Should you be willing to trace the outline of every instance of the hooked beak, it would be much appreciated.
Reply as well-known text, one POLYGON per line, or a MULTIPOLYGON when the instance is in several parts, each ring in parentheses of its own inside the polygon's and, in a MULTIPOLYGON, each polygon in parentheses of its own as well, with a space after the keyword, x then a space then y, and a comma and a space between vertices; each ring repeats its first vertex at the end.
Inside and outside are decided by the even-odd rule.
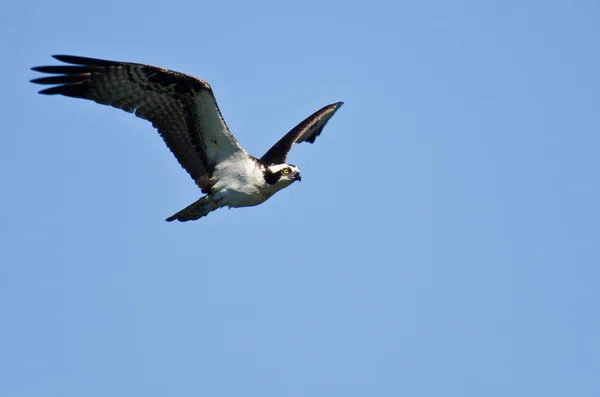
POLYGON ((302 179, 301 175, 299 172, 294 175, 294 180, 297 181, 301 181, 302 179))

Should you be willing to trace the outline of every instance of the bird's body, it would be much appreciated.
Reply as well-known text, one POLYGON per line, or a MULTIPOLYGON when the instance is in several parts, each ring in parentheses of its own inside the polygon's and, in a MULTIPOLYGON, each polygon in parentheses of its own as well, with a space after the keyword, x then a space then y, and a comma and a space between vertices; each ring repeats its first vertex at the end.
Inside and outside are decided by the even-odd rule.
POLYGON ((230 132, 220 112, 210 86, 204 81, 188 75, 147 65, 69 56, 53 56, 71 65, 37 67, 33 70, 58 75, 31 80, 39 84, 50 84, 55 86, 39 92, 43 94, 56 94, 92 100, 98 103, 115 107, 132 113, 141 118, 151 121, 181 165, 190 175, 205 196, 167 219, 185 221, 198 219, 223 206, 232 208, 254 206, 263 203, 278 191, 301 179, 299 168, 286 163, 287 155, 293 144, 305 141, 312 143, 343 102, 331 104, 314 113, 290 131, 259 159, 248 154, 230 132))

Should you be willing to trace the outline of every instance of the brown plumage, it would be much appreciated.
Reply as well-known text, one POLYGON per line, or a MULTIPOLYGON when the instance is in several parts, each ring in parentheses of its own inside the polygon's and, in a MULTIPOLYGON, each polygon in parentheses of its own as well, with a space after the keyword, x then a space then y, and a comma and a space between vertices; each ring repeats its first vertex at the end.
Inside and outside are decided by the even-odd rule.
POLYGON ((217 127, 235 146, 239 145, 228 129, 220 113, 211 88, 208 83, 195 77, 165 69, 143 64, 119 62, 72 56, 56 55, 56 59, 76 66, 44 66, 31 68, 36 71, 60 75, 33 79, 33 83, 57 86, 41 90, 40 94, 51 95, 61 95, 91 100, 104 105, 109 105, 126 111, 151 122, 181 165, 185 169, 200 188, 206 193, 210 190, 209 178, 218 159, 207 155, 205 138, 201 131, 217 127))
POLYGON ((261 157, 260 161, 269 164, 280 164, 285 163, 293 144, 304 142, 314 143, 316 137, 320 135, 328 121, 343 104, 343 102, 338 102, 326 106, 309 116, 295 127, 282 138, 261 157))

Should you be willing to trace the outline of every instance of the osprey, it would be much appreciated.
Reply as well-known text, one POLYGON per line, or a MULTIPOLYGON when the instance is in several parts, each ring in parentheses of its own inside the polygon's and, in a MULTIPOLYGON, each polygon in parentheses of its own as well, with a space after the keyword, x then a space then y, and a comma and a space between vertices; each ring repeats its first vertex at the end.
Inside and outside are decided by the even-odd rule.
POLYGON ((32 70, 56 75, 30 80, 34 83, 55 86, 40 91, 41 94, 52 95, 58 94, 70 97, 83 98, 124 110, 152 123, 180 164, 188 173, 205 195, 192 204, 166 219, 170 222, 176 220, 183 222, 198 219, 219 208, 226 206, 230 208, 253 206, 263 203, 280 190, 302 179, 298 167, 285 162, 293 144, 303 142, 313 143, 331 117, 342 106, 343 102, 330 104, 315 112, 287 133, 259 159, 248 154, 232 135, 221 114, 210 86, 207 82, 189 75, 158 67, 143 64, 120 62, 66 55, 55 55, 54 58, 70 65, 33 67, 32 70))

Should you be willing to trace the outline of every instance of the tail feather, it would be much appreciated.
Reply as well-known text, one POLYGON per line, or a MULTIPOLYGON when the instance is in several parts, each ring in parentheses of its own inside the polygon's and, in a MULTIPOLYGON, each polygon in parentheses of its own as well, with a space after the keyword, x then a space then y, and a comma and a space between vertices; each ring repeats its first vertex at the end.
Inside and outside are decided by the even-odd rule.
POLYGON ((211 196, 204 196, 192 204, 166 219, 166 221, 171 222, 175 220, 179 220, 181 222, 196 220, 207 215, 208 213, 219 207, 214 206, 211 200, 211 196))

